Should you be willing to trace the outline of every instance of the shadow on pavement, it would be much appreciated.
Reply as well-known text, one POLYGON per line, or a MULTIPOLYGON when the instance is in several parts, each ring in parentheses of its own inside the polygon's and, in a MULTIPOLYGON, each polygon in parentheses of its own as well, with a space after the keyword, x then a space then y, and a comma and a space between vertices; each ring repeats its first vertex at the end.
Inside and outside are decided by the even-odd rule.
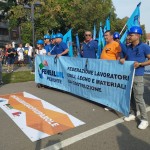
MULTIPOLYGON (((58 140, 49 140, 44 147, 45 148, 60 142, 59 138, 58 140)), ((42 139, 38 140, 36 143, 35 150, 41 150, 43 146, 42 141, 42 139)), ((36 125, 37 129, 40 131, 43 131, 44 132, 42 121, 41 123, 36 125)), ((63 149, 60 149, 61 147, 61 145, 57 145, 57 150, 59 148, 60 150, 61 150, 63 149)), ((56 148, 56 147, 52 148, 49 150, 55 150, 56 148)), ((41 134, 41 133, 42 132, 39 132, 39 138, 41 134)), ((49 135, 49 137, 50 137, 50 136, 49 135)), ((47 136, 47 138, 48 138, 48 137, 47 136)))
POLYGON ((120 125, 117 125, 117 127, 121 133, 121 134, 122 135, 117 137, 117 141, 119 146, 119 150, 150 150, 150 144, 146 142, 142 141, 142 140, 135 137, 130 133, 129 129, 122 124, 118 124, 120 125))
POLYGON ((149 96, 150 92, 150 75, 144 75, 144 99, 146 103, 146 104, 150 106, 150 97, 149 99, 150 95, 149 96))
MULTIPOLYGON (((97 102, 95 102, 86 98, 76 95, 72 93, 69 93, 69 92, 58 89, 52 87, 46 86, 45 85, 41 87, 44 88, 59 92, 64 93, 68 95, 70 95, 80 99, 87 102, 98 106, 102 108, 103 109, 107 107, 107 106, 104 105, 97 102)), ((111 112, 118 117, 121 117, 123 115, 119 112, 118 112, 115 110, 111 108, 110 109, 109 111, 111 112)))
MULTIPOLYGON (((64 150, 61 148, 61 144, 59 142, 60 142, 59 138, 58 140, 49 140, 47 143, 44 147, 45 148, 51 146, 55 144, 56 144, 58 145, 56 146, 55 146, 49 150, 57 150, 55 149, 64 150), (57 144, 58 142, 59 144, 57 144)), ((35 150, 36 150, 36 149, 35 148, 35 150)), ((37 148, 37 150, 38 150, 38 149, 37 148)))

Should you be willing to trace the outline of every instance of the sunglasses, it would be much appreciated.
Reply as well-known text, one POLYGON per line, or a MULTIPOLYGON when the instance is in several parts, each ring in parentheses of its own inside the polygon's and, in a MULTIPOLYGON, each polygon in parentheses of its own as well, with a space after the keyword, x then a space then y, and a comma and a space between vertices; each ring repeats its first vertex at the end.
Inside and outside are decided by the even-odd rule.
POLYGON ((91 36, 91 34, 87 34, 84 36, 91 36))

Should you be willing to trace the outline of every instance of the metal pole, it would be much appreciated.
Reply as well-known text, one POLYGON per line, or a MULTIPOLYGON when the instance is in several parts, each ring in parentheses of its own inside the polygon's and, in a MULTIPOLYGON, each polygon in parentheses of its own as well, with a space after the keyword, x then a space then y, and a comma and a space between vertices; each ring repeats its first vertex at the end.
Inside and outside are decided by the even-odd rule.
POLYGON ((20 24, 18 28, 19 34, 19 43, 22 43, 21 34, 21 26, 20 24))
POLYGON ((33 52, 33 59, 32 72, 36 71, 35 70, 34 61, 35 61, 34 57, 35 53, 35 35, 34 22, 34 4, 32 4, 31 7, 31 15, 32 29, 32 38, 33 52))

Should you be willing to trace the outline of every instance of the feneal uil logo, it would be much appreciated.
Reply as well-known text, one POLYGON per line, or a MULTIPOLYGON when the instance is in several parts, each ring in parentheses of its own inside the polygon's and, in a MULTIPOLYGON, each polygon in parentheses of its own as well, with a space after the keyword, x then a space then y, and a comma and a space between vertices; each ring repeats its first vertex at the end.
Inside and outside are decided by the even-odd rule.
POLYGON ((39 65, 38 72, 40 78, 42 79, 43 78, 42 69, 46 66, 48 66, 48 63, 45 59, 42 64, 41 62, 39 65))

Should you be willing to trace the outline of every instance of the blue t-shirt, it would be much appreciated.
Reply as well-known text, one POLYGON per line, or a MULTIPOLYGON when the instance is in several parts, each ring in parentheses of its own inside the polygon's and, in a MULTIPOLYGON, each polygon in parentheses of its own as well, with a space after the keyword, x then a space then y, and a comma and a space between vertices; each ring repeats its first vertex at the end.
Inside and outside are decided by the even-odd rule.
POLYGON ((120 43, 121 51, 121 58, 124 58, 126 54, 127 49, 126 45, 120 42, 119 45, 120 43))
POLYGON ((48 54, 51 50, 52 49, 51 44, 48 44, 44 46, 45 51, 46 49, 46 54, 48 54))
MULTIPOLYGON (((59 42, 61 43, 55 45, 54 48, 51 53, 53 55, 61 54, 63 52, 67 49, 68 49, 67 44, 63 42, 59 42)), ((64 56, 68 56, 68 52, 67 54, 63 55, 64 56)))
MULTIPOLYGON (((148 54, 149 56, 150 52, 150 48, 147 44, 141 43, 140 43, 134 47, 131 46, 133 45, 129 45, 127 48, 126 54, 127 58, 127 60, 132 61, 136 61, 140 63, 141 62, 145 62, 147 57, 148 54)), ((144 74, 144 67, 142 66, 143 67, 139 67, 135 69, 135 76, 143 76, 144 74)))
POLYGON ((52 49, 50 50, 50 54, 53 55, 55 55, 54 49, 56 45, 52 44, 52 49))
POLYGON ((96 53, 98 48, 98 44, 97 41, 91 40, 91 41, 87 43, 85 42, 83 42, 82 46, 83 54, 83 58, 96 58, 96 53))

